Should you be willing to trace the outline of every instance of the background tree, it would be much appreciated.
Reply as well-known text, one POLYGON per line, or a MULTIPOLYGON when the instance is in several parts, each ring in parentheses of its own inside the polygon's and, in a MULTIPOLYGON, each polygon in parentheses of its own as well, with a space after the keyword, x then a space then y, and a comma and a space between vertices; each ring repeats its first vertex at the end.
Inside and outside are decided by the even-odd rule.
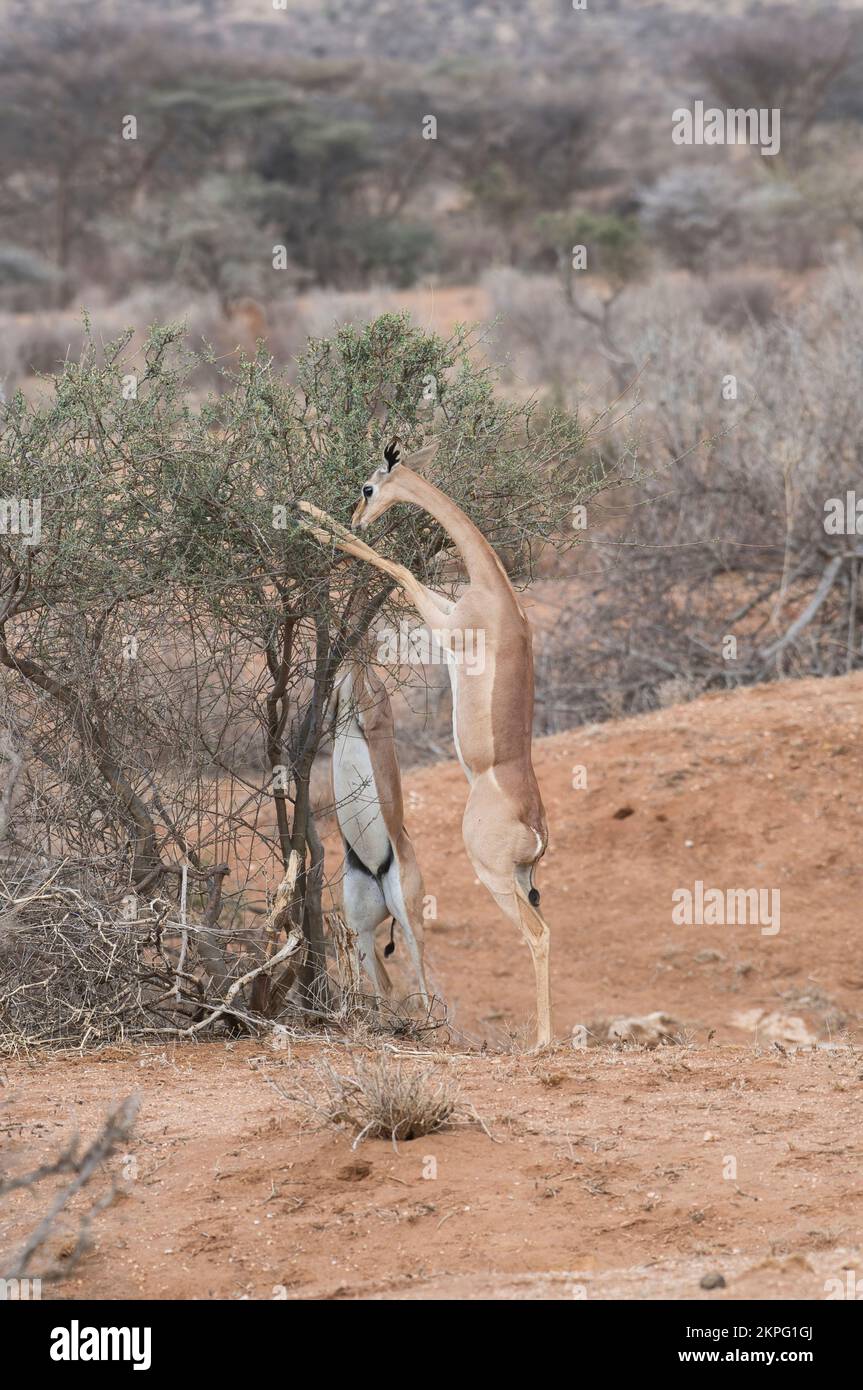
POLYGON ((764 12, 724 19, 713 25, 693 51, 694 71, 709 82, 712 93, 725 108, 781 110, 781 157, 763 161, 769 173, 786 166, 797 168, 805 161, 808 139, 830 96, 854 58, 847 16, 836 13, 812 16, 785 6, 764 12))
POLYGON ((78 276, 92 274, 106 248, 98 226, 106 216, 131 215, 162 189, 180 190, 205 167, 218 166, 227 148, 227 121, 244 130, 250 117, 286 101, 285 87, 250 80, 265 65, 213 50, 164 13, 128 15, 92 0, 76 0, 71 6, 8 16, 0 29, 0 178, 4 185, 3 236, 47 257, 57 269, 59 303, 67 302, 78 276), (137 120, 137 138, 123 138, 123 121, 129 115, 137 120))

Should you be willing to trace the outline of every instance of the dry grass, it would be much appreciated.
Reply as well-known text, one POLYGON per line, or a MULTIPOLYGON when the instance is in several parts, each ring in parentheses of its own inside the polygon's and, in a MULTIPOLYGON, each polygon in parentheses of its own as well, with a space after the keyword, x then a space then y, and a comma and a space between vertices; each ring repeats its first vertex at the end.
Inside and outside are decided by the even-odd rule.
POLYGON ((382 1138, 407 1141, 441 1130, 455 1118, 459 1098, 457 1088, 446 1078, 440 1076, 434 1067, 420 1067, 381 1055, 372 1059, 356 1059, 351 1073, 343 1074, 326 1061, 317 1062, 312 1069, 323 1086, 323 1097, 311 1101, 307 1095, 288 1097, 312 1108, 328 1125, 354 1130, 353 1148, 367 1138, 382 1138))

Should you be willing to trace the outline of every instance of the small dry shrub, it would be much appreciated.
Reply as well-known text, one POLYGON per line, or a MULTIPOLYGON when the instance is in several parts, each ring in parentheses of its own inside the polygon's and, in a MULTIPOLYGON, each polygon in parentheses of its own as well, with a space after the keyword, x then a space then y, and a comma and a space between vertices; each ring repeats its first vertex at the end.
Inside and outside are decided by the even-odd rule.
POLYGON ((447 1078, 439 1076, 433 1067, 404 1066, 401 1061, 382 1056, 371 1060, 357 1060, 351 1073, 343 1076, 329 1062, 321 1061, 314 1069, 324 1085, 325 1097, 319 1108, 330 1124, 355 1129, 354 1148, 365 1138, 388 1138, 394 1141, 414 1139, 440 1130, 453 1118, 459 1096, 447 1078))

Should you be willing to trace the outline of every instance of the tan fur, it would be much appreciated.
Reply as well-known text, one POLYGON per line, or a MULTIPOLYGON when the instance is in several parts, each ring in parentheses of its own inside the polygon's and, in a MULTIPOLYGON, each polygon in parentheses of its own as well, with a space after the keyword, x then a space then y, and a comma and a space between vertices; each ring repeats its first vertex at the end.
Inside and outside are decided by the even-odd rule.
POLYGON ((361 498, 351 523, 362 528, 401 501, 424 509, 444 527, 462 555, 469 581, 455 605, 419 582, 406 568, 388 561, 310 504, 299 505, 324 524, 310 529, 347 553, 360 557, 393 577, 428 624, 448 633, 483 632, 485 643, 485 667, 481 673, 469 674, 462 667, 454 684, 454 735, 471 785, 463 821, 464 844, 478 877, 528 943, 534 964, 537 995, 537 1046, 551 1042, 551 1016, 548 963, 549 927, 529 898, 535 868, 547 848, 547 821, 531 758, 534 688, 531 634, 525 613, 495 552, 470 519, 440 490, 414 470, 428 462, 436 450, 434 444, 389 469, 385 463, 367 479, 373 496, 361 498))

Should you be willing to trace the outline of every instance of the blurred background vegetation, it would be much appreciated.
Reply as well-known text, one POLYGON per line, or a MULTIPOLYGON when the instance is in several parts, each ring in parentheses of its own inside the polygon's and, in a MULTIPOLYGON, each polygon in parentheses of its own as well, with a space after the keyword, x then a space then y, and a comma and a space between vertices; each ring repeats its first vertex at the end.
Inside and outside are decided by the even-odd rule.
MULTIPOLYGON (((577 12, 569 0, 284 0, 151 0, 143 8, 109 0, 0 2, 0 390, 36 398, 85 346, 84 305, 98 345, 129 331, 140 346, 151 324, 179 320, 200 361, 189 387, 203 397, 260 345, 290 382, 308 341, 396 310, 446 339, 459 323, 477 324, 472 352, 496 371, 497 391, 515 401, 578 412, 588 427, 589 466, 602 477, 621 457, 642 482, 596 499, 576 554, 548 554, 533 585, 541 730, 640 709, 742 681, 851 669, 863 663, 863 589, 854 537, 825 537, 822 506, 861 478, 863 360, 858 339, 863 287, 863 13, 856 3, 706 3, 702 0, 608 0, 577 12), (693 104, 781 109, 781 152, 772 158, 747 145, 684 147, 671 142, 672 111, 693 104), (826 595, 801 628, 794 627, 840 552, 826 595), (741 656, 732 663, 718 653, 727 632, 738 636, 741 656), (573 269, 573 246, 587 247, 587 268, 573 269)), ((416 755, 439 753, 446 744, 416 734, 416 755)))
MULTIPOLYGON (((76 0, 58 5, 4 0, 0 41, 0 309, 22 313, 117 305, 146 291, 223 318, 253 300, 277 340, 295 314, 299 293, 468 284, 496 265, 549 274, 568 261, 573 238, 592 243, 591 271, 629 279, 662 267, 713 273, 745 263, 798 275, 821 265, 837 247, 857 247, 863 222, 863 159, 858 151, 863 104, 863 17, 856 6, 652 4, 622 0, 577 13, 567 0, 437 0, 407 4, 352 0, 333 5, 291 0, 159 0, 133 8, 113 0, 76 0), (782 153, 767 159, 747 148, 681 148, 670 141, 671 110, 698 98, 721 105, 782 107, 782 153), (273 245, 285 247, 285 269, 273 269, 273 245), (436 139, 423 138, 426 116, 437 120, 436 139), (137 120, 136 139, 123 138, 127 116, 137 120)), ((52 364, 52 346, 21 343, 0 367, 5 376, 52 364)))

